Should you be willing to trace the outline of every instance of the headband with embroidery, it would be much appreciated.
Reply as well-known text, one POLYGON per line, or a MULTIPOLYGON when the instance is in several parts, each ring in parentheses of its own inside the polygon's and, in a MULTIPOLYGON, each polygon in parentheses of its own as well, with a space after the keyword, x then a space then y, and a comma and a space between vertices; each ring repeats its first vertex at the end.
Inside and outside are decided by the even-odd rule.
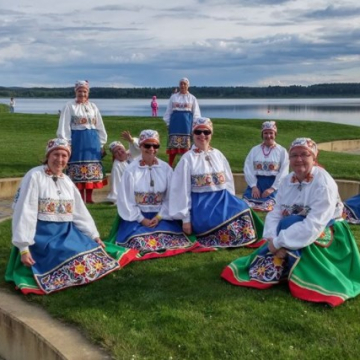
POLYGON ((305 148, 311 152, 316 158, 318 154, 318 149, 316 144, 312 139, 308 138, 296 138, 292 143, 289 149, 289 154, 291 151, 291 150, 297 147, 301 147, 305 148))
POLYGON ((199 117, 193 120, 192 132, 193 131, 199 128, 204 128, 209 129, 212 133, 213 131, 213 126, 212 122, 210 118, 200 117, 199 117))
POLYGON ((140 133, 139 140, 139 145, 141 145, 145 142, 151 143, 160 144, 160 140, 159 133, 156 131, 155 130, 147 129, 148 130, 144 130, 140 133))
POLYGON ((109 144, 109 149, 111 152, 112 154, 113 152, 114 151, 116 147, 123 147, 125 149, 124 145, 119 141, 114 141, 109 144))
POLYGON ((71 148, 67 140, 65 139, 55 138, 50 140, 49 140, 46 147, 46 155, 49 155, 50 152, 56 149, 61 149, 67 151, 70 157, 71 152, 71 148))
POLYGON ((190 86, 190 82, 188 78, 184 77, 185 78, 180 79, 179 83, 183 82, 187 83, 188 86, 190 86))
POLYGON ((262 124, 262 128, 261 130, 262 132, 266 130, 272 130, 276 133, 277 133, 277 129, 276 122, 274 121, 267 121, 262 124))
POLYGON ((76 80, 75 86, 75 90, 76 92, 79 88, 84 87, 88 90, 89 90, 89 82, 86 80, 78 80, 77 82, 76 80))

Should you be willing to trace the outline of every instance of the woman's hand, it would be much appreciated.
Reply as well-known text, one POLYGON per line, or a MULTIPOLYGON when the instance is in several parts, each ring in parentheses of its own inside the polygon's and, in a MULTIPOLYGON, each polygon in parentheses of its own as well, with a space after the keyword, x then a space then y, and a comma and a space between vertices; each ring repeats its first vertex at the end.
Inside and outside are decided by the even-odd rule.
POLYGON ((257 186, 253 186, 255 187, 252 187, 252 192, 251 190, 252 197, 256 199, 260 198, 260 191, 257 186))
POLYGON ((128 131, 123 131, 121 135, 122 135, 122 139, 123 139, 131 143, 133 143, 133 139, 130 132, 128 131))
POLYGON ((101 247, 105 248, 105 245, 102 240, 98 237, 93 240, 101 246, 101 247))
POLYGON ((32 257, 30 251, 27 252, 21 255, 21 261, 25 266, 29 267, 35 264, 35 262, 32 257))
POLYGON ((192 233, 192 226, 190 222, 186 223, 183 223, 182 227, 183 231, 186 235, 191 235, 192 233))
POLYGON ((148 227, 152 227, 151 224, 151 220, 144 218, 141 222, 142 225, 148 227))
POLYGON ((158 217, 155 216, 155 217, 150 220, 150 224, 149 227, 156 227, 158 225, 159 221, 160 221, 158 217))
POLYGON ((282 259, 286 258, 287 254, 287 250, 285 248, 281 248, 276 252, 275 256, 282 259))
POLYGON ((265 198, 272 194, 275 190, 273 188, 269 188, 265 190, 261 195, 261 197, 265 198))

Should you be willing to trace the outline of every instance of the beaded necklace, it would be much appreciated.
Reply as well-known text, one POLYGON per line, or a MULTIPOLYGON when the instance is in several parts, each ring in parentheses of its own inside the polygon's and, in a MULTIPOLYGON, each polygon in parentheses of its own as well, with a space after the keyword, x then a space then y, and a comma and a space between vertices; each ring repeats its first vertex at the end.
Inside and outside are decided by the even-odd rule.
POLYGON ((266 158, 270 155, 271 151, 275 148, 276 144, 272 145, 273 146, 268 147, 264 144, 261 145, 261 146, 263 154, 265 157, 266 158), (267 152, 265 152, 265 148, 267 147, 270 150, 267 152))

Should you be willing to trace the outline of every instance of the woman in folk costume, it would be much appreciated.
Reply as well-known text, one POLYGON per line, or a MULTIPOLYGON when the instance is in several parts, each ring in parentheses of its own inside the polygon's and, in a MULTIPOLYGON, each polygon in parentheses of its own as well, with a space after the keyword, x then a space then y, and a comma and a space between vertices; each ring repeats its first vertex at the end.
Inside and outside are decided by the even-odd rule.
POLYGON ((107 183, 102 164, 101 159, 104 154, 103 146, 107 141, 107 135, 100 112, 94 103, 89 102, 89 85, 88 81, 76 81, 75 88, 76 99, 67 103, 61 112, 57 132, 57 136, 70 142, 72 149, 72 153, 68 165, 67 173, 78 188, 84 201, 88 203, 93 203, 92 195, 93 189, 98 189, 103 187, 107 183))
POLYGON ((72 181, 63 172, 70 156, 70 146, 66 140, 57 138, 49 141, 46 150, 46 160, 44 165, 33 168, 24 177, 15 199, 12 226, 12 239, 13 247, 6 272, 6 280, 14 282, 23 293, 47 294, 70 287, 86 284, 99 279, 126 264, 135 256, 137 252, 130 252, 126 249, 117 248, 118 262, 111 257, 104 251, 104 244, 99 237, 99 233, 92 218, 72 181))
POLYGON ((203 248, 224 248, 246 246, 259 246, 257 240, 262 236, 262 222, 243 200, 235 196, 234 179, 229 164, 224 155, 218 150, 210 147, 213 131, 213 124, 209 118, 196 118, 193 123, 193 135, 194 145, 190 151, 184 154, 174 170, 170 193, 170 215, 176 219, 182 220, 184 233, 189 234, 194 233, 203 248))
POLYGON ((344 201, 344 205, 343 216, 348 223, 356 225, 360 224, 360 194, 358 194, 344 201))
POLYGON ((122 176, 124 172, 127 167, 136 157, 140 155, 140 150, 138 144, 138 139, 132 137, 129 131, 123 131, 123 138, 129 142, 129 150, 126 150, 124 145, 119 141, 115 141, 109 144, 109 149, 113 156, 113 163, 111 173, 111 178, 110 191, 106 199, 116 204, 118 191, 120 187, 122 176))
POLYGON ((177 153, 178 154, 183 154, 189 150, 191 146, 191 135, 193 118, 194 119, 201 116, 200 109, 196 98, 188 91, 190 84, 189 80, 186 78, 182 78, 179 83, 180 91, 175 93, 171 96, 163 118, 168 128, 168 134, 167 153, 169 156, 169 165, 172 166, 177 153))
POLYGON ((173 171, 169 165, 156 157, 160 145, 159 132, 152 130, 143 130, 139 137, 139 143, 141 155, 127 167, 123 175, 118 194, 117 206, 120 219, 114 225, 108 241, 140 252, 138 259, 143 260, 152 258, 172 256, 191 250, 198 245, 190 241, 183 232, 180 224, 169 216, 168 207, 169 187, 173 171))
POLYGON ((292 295, 300 299, 315 302, 323 302, 333 306, 338 306, 348 299, 357 296, 360 292, 360 258, 357 245, 347 223, 342 218, 342 205, 339 199, 338 190, 336 183, 326 170, 316 165, 318 152, 316 144, 310 138, 298 138, 291 145, 289 153, 292 172, 282 181, 277 194, 274 210, 267 215, 264 230, 264 236, 267 240, 266 244, 251 255, 238 259, 225 268, 222 274, 224 279, 235 285, 265 289, 287 280, 292 295))
POLYGON ((289 161, 288 154, 285 148, 276 143, 275 139, 277 134, 277 127, 275 121, 267 121, 262 124, 262 131, 261 135, 263 140, 261 144, 252 148, 246 158, 244 166, 244 175, 248 186, 243 195, 243 198, 248 204, 252 208, 256 211, 271 211, 274 207, 277 190, 282 180, 289 173, 289 161))

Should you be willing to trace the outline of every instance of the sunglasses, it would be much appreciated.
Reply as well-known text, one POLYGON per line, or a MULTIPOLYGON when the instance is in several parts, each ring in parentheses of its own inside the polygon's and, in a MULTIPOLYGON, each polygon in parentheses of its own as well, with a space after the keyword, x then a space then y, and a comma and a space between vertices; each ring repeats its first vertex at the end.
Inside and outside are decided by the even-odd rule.
POLYGON ((198 130, 194 130, 194 134, 197 135, 205 134, 204 135, 206 136, 211 135, 212 132, 209 130, 204 130, 196 129, 198 130))
POLYGON ((143 144, 144 148, 147 149, 153 148, 155 149, 159 149, 160 147, 160 145, 156 144, 143 144))

